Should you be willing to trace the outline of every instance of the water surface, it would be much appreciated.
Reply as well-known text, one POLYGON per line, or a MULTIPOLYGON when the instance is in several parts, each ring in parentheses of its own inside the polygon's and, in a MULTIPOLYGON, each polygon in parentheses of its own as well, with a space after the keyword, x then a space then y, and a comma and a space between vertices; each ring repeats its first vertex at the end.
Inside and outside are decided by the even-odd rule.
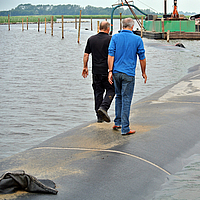
MULTIPOLYGON (((61 40, 61 24, 54 24, 54 36, 51 36, 51 28, 49 23, 47 26, 47 34, 44 33, 44 25, 40 25, 40 32, 38 32, 36 24, 29 25, 29 30, 21 31, 21 24, 11 25, 11 31, 8 31, 7 25, 0 25, 0 85, 1 89, 0 98, 0 159, 4 158, 32 147, 49 138, 67 131, 72 128, 84 123, 95 119, 93 93, 91 85, 91 58, 90 61, 89 77, 85 79, 81 76, 83 65, 83 54, 86 42, 88 37, 96 33, 96 28, 97 20, 93 20, 93 25, 94 31, 84 29, 90 29, 90 19, 88 22, 82 24, 80 44, 77 43, 77 30, 75 30, 73 23, 65 24, 65 38, 61 40)), ((137 67, 136 83, 133 103, 155 92, 164 87, 177 81, 188 73, 188 68, 200 63, 200 58, 199 51, 200 41, 170 41, 169 43, 161 40, 157 41, 148 39, 143 39, 145 45, 147 61, 147 69, 148 81, 144 85, 139 64, 137 67), (177 42, 181 42, 185 45, 186 49, 179 48, 174 46, 177 42)), ((117 33, 119 26, 119 20, 114 20, 114 32, 117 33)), ((114 100, 108 114, 114 116, 114 100)))

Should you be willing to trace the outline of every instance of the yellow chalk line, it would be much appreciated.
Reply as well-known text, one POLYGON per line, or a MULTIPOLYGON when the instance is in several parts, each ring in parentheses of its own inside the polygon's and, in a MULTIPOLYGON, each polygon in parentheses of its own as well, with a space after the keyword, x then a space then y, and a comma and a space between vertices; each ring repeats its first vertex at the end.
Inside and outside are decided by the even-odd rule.
POLYGON ((67 148, 51 147, 40 147, 38 148, 34 148, 40 150, 40 149, 45 150, 43 149, 58 150, 71 150, 86 151, 102 152, 104 152, 115 153, 124 155, 132 157, 138 159, 151 165, 159 169, 164 172, 168 175, 171 175, 171 173, 170 173, 164 169, 157 165, 149 161, 138 156, 136 156, 132 154, 120 151, 113 150, 99 149, 95 149, 79 148, 67 148))

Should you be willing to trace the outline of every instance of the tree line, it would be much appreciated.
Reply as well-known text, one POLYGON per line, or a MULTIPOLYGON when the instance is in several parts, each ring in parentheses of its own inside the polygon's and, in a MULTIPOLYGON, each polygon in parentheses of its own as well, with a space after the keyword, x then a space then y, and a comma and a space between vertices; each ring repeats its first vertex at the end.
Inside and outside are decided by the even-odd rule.
MULTIPOLYGON (((24 4, 20 4, 14 9, 12 9, 8 11, 0 11, 0 16, 7 16, 8 14, 11 16, 21 16, 40 15, 79 15, 81 9, 82 11, 82 15, 110 15, 112 11, 112 7, 105 7, 107 8, 99 7, 94 7, 89 5, 85 7, 82 7, 78 5, 73 5, 69 4, 65 5, 40 5, 24 4)), ((123 15, 132 15, 128 7, 121 7, 117 9, 116 9, 114 14, 118 16, 121 12, 122 14, 123 15)), ((141 9, 144 13, 149 14, 163 14, 161 13, 156 13, 152 11, 149 9, 141 9)), ((142 14, 135 9, 133 9, 136 14, 139 15, 142 14)))

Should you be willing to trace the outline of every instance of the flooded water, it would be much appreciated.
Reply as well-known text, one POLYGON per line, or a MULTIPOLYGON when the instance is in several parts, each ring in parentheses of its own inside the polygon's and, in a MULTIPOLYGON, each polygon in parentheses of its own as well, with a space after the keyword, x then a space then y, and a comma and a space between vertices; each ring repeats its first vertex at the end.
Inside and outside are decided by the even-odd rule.
POLYGON ((151 200, 199 200, 200 198, 200 192, 199 188, 200 184, 200 178, 199 174, 200 168, 200 155, 198 154, 194 154, 187 159, 191 161, 186 165, 185 165, 181 171, 169 176, 165 183, 162 186, 162 190, 158 191, 156 191, 154 196, 151 200))
MULTIPOLYGON (((7 25, 0 25, 0 85, 1 89, 0 96, 0 159, 4 158, 32 147, 40 143, 45 140, 86 122, 96 119, 94 109, 93 91, 91 85, 91 58, 90 61, 90 75, 86 80, 81 76, 83 65, 83 54, 86 42, 88 37, 96 33, 96 29, 97 20, 93 20, 93 25, 94 31, 84 29, 90 29, 90 20, 87 22, 82 24, 80 44, 77 43, 78 32, 74 27, 74 23, 65 23, 65 38, 61 40, 61 24, 54 24, 54 36, 51 36, 51 31, 50 24, 47 25, 47 34, 44 33, 44 25, 40 25, 40 32, 37 31, 37 24, 33 24, 29 25, 29 30, 21 31, 21 24, 11 25, 11 31, 8 31, 7 25)), ((143 82, 139 65, 138 64, 135 90, 133 103, 149 95, 170 84, 174 83, 187 74, 189 68, 200 63, 200 58, 199 51, 200 41, 171 41, 168 43, 165 41, 158 41, 147 39, 143 39, 145 45, 147 61, 147 70, 148 80, 146 86, 143 82), (174 46, 176 42, 181 42, 185 45, 186 49, 174 46)), ((119 30, 119 20, 114 20, 114 34, 119 30)), ((114 112, 114 100, 109 112, 113 120, 114 112)))

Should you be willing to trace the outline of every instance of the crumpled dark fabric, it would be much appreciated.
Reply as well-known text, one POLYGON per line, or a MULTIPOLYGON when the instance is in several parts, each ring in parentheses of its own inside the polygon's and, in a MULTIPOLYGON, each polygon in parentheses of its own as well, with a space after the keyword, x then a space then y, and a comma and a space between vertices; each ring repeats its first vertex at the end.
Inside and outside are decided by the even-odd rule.
POLYGON ((57 194, 58 192, 55 188, 57 187, 56 186, 54 182, 50 180, 47 179, 43 180, 37 180, 34 176, 26 174, 25 171, 21 170, 13 172, 7 172, 3 174, 0 178, 0 194, 8 194, 13 193, 19 190, 23 190, 29 192, 40 193, 57 194))

